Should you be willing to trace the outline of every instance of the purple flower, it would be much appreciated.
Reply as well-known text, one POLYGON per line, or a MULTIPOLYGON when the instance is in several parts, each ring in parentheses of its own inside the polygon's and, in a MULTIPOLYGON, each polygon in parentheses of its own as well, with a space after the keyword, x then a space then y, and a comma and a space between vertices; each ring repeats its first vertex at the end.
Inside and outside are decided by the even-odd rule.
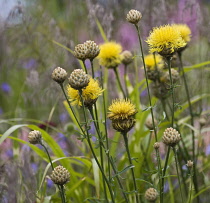
POLYGON ((205 152, 206 156, 210 155, 210 145, 209 145, 206 147, 206 151, 205 152))
POLYGON ((47 179, 47 186, 48 188, 52 188, 54 184, 52 180, 51 179, 47 179))
POLYGON ((145 90, 141 92, 140 96, 143 97, 147 96, 147 90, 145 88, 145 90))
POLYGON ((31 166, 33 173, 36 173, 38 169, 38 165, 35 163, 31 163, 31 166))
POLYGON ((23 68, 26 69, 32 69, 37 67, 37 61, 36 60, 32 58, 33 59, 30 59, 23 63, 23 68))
POLYGON ((64 112, 65 113, 61 113, 59 117, 60 121, 62 122, 66 122, 68 119, 69 118, 68 113, 64 112))
POLYGON ((8 149, 5 153, 7 157, 12 158, 13 156, 13 150, 12 149, 8 149))
POLYGON ((187 170, 188 169, 186 165, 186 164, 182 166, 183 171, 184 170, 187 170))
POLYGON ((8 93, 12 92, 11 91, 11 88, 9 84, 5 82, 1 84, 1 88, 3 92, 8 93))

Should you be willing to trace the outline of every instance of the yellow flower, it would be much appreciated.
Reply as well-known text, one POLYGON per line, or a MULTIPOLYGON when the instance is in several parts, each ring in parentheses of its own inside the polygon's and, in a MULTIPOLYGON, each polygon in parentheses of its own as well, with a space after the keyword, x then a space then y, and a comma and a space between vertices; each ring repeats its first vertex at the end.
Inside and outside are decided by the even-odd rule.
POLYGON ((180 32, 182 38, 186 43, 190 41, 191 35, 191 31, 189 27, 187 26, 189 25, 183 24, 173 24, 172 26, 177 30, 180 32))
POLYGON ((153 70, 155 69, 155 60, 156 60, 156 63, 158 67, 162 67, 163 63, 162 57, 158 55, 155 56, 155 59, 154 61, 154 55, 152 54, 148 54, 150 55, 146 55, 144 59, 145 60, 145 64, 148 69, 153 70))
POLYGON ((114 68, 118 66, 121 62, 122 60, 122 55, 119 54, 122 52, 122 48, 121 45, 115 42, 107 42, 101 45, 100 46, 100 52, 98 56, 99 61, 100 65, 105 66, 107 68, 114 68))
POLYGON ((164 26, 157 27, 153 29, 146 41, 148 43, 149 47, 151 53, 158 52, 159 54, 168 57, 166 56, 170 56, 176 51, 180 48, 186 46, 186 44, 182 38, 180 32, 177 30, 172 26, 168 25, 164 25, 164 26))
POLYGON ((130 100, 126 99, 115 99, 117 100, 113 100, 112 104, 109 106, 108 111, 109 109, 108 117, 109 119, 114 120, 119 120, 128 119, 133 116, 137 113, 137 111, 134 104, 132 104, 130 100))
MULTIPOLYGON (((94 78, 90 78, 90 82, 89 82, 87 87, 83 89, 82 94, 84 100, 84 104, 86 107, 91 106, 96 102, 97 98, 101 95, 104 90, 99 86, 99 82, 98 81, 93 79, 94 78)), ((72 105, 77 105, 82 106, 82 103, 80 99, 79 91, 69 86, 68 84, 67 89, 67 93, 70 101, 72 105)))

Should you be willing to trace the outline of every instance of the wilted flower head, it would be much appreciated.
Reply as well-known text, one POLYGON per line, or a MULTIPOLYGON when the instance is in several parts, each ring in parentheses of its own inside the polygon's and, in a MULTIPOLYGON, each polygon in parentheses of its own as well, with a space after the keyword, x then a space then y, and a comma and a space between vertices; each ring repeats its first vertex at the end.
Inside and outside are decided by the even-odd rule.
POLYGON ((175 51, 176 52, 179 48, 186 46, 186 44, 184 40, 183 40, 179 31, 177 30, 172 26, 168 25, 163 25, 165 26, 156 27, 151 31, 149 37, 148 37, 146 42, 148 43, 149 47, 151 53, 157 52, 161 55, 167 57, 171 57, 175 51))
POLYGON ((189 25, 183 24, 173 24, 172 26, 177 30, 179 31, 181 36, 183 40, 187 43, 190 41, 191 37, 191 31, 189 27, 187 26, 189 25))
MULTIPOLYGON (((82 96, 84 100, 84 104, 86 107, 91 106, 95 103, 97 99, 102 93, 104 91, 100 86, 98 81, 92 78, 90 78, 90 81, 86 87, 87 88, 84 88, 82 92, 82 96)), ((72 105, 77 105, 81 106, 82 104, 78 90, 75 89, 69 86, 67 88, 67 93, 70 101, 72 105)))
POLYGON ((100 52, 98 56, 99 61, 100 65, 105 66, 107 68, 116 68, 122 61, 122 55, 120 53, 122 52, 122 48, 121 45, 115 42, 107 42, 101 45, 100 46, 100 52))
POLYGON ((117 100, 113 100, 112 104, 109 106, 108 111, 109 109, 108 118, 111 120, 119 120, 128 119, 130 117, 134 116, 137 112, 135 105, 131 103, 131 101, 127 99, 115 99, 117 100))

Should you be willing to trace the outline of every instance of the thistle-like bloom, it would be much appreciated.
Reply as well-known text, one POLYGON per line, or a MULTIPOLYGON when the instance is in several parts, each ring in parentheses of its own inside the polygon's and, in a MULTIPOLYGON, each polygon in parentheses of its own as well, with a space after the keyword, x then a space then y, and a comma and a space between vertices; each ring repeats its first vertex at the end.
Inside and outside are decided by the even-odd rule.
POLYGON ((181 36, 183 40, 187 43, 190 41, 191 37, 191 31, 189 27, 187 26, 189 25, 183 24, 173 24, 172 26, 177 30, 179 31, 181 36))
POLYGON ((175 29, 175 27, 169 25, 165 25, 163 26, 157 27, 152 30, 146 42, 148 43, 149 47, 151 53, 157 52, 161 55, 165 57, 171 57, 175 51, 176 52, 179 48, 185 47, 186 45, 185 41, 183 40, 179 31, 175 29))
POLYGON ((109 109, 108 118, 111 120, 118 120, 129 119, 129 118, 134 116, 137 112, 135 105, 130 102, 132 101, 125 99, 117 99, 112 102, 113 103, 109 106, 108 111, 109 109))
MULTIPOLYGON (((97 99, 102 93, 104 91, 100 86, 98 81, 92 78, 90 78, 90 80, 87 86, 83 89, 82 94, 82 96, 84 100, 84 105, 87 107, 91 106, 95 103, 97 99)), ((82 101, 81 103, 80 96, 78 90, 75 89, 70 86, 67 86, 67 93, 70 101, 72 105, 77 105, 82 106, 82 101)))
POLYGON ((115 68, 121 63, 123 58, 121 54, 122 50, 122 46, 119 44, 115 42, 107 42, 101 45, 100 46, 100 52, 98 56, 99 61, 100 65, 105 66, 107 68, 115 68))

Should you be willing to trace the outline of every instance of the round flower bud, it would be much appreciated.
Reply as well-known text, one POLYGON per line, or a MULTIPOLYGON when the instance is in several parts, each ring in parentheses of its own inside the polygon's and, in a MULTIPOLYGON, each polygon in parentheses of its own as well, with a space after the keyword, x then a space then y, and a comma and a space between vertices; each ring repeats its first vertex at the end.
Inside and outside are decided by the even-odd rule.
POLYGON ((31 131, 28 135, 28 141, 32 144, 40 144, 42 141, 42 136, 40 131, 34 130, 35 131, 31 131))
POLYGON ((165 144, 169 146, 174 147, 181 139, 181 137, 178 131, 175 129, 171 127, 169 128, 167 128, 164 132, 162 139, 164 144, 165 144))
POLYGON ((136 122, 136 120, 135 119, 131 117, 132 118, 121 120, 112 120, 112 125, 115 130, 122 133, 126 133, 131 130, 134 126, 136 122))
POLYGON ((188 160, 186 165, 187 165, 188 168, 192 168, 193 166, 193 162, 190 160, 188 160))
POLYGON ((99 55, 100 51, 99 46, 93 41, 89 40, 85 42, 84 45, 86 46, 87 50, 87 58, 91 60, 92 60, 99 55))
POLYGON ((142 15, 139 11, 135 10, 130 10, 128 14, 127 15, 126 20, 131 23, 133 24, 137 24, 140 20, 142 17, 142 15))
POLYGON ((167 89, 165 84, 163 83, 155 84, 157 83, 153 83, 151 84, 152 92, 154 95, 156 97, 160 99, 165 99, 169 96, 168 91, 168 89, 167 89))
MULTIPOLYGON (((145 125, 149 130, 153 130, 154 128, 153 127, 153 123, 152 118, 150 115, 146 120, 145 125)), ((154 121, 155 127, 157 125, 157 121, 155 118, 154 121)))
POLYGON ((122 55, 123 58, 122 61, 123 64, 127 65, 131 63, 133 59, 133 56, 131 52, 127 50, 126 50, 124 51, 123 51, 121 55, 122 55))
POLYGON ((67 73, 66 70, 62 69, 64 68, 57 67, 57 69, 56 67, 52 73, 52 79, 58 83, 60 84, 64 82, 67 77, 67 73))
POLYGON ((158 194, 157 190, 153 188, 150 188, 146 190, 145 195, 145 199, 149 201, 150 202, 155 202, 157 200, 158 194))
POLYGON ((202 116, 199 120, 200 125, 201 127, 205 126, 207 122, 205 118, 203 117, 202 116))
POLYGON ((159 149, 160 145, 160 144, 161 143, 158 142, 154 143, 154 147, 153 145, 154 149, 158 150, 156 149, 159 149))
POLYGON ((87 59, 88 57, 87 58, 88 50, 85 44, 79 44, 75 46, 74 55, 75 57, 83 61, 87 59))
POLYGON ((79 69, 75 69, 71 74, 68 80, 69 80, 69 85, 73 88, 77 90, 80 90, 88 85, 89 81, 90 81, 89 77, 83 70, 79 69))
POLYGON ((70 178, 70 174, 67 169, 62 166, 58 165, 60 166, 55 167, 50 177, 51 179, 54 183, 55 184, 59 185, 63 185, 67 183, 68 182, 70 178))
MULTIPOLYGON (((172 68, 171 71, 171 76, 174 84, 175 83, 179 80, 179 78, 180 76, 178 71, 172 68)), ((161 82, 164 82, 169 84, 170 82, 170 78, 169 71, 167 71, 163 76, 162 78, 161 76, 161 82)))

